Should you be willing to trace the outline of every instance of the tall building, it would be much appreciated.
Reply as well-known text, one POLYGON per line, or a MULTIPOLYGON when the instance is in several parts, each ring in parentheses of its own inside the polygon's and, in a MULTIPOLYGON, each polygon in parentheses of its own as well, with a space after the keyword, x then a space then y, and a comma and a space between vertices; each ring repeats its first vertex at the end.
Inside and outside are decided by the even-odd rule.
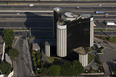
POLYGON ((89 47, 93 46, 94 33, 92 32, 94 32, 93 28, 94 29, 92 24, 93 22, 93 16, 92 18, 90 14, 77 15, 70 12, 66 12, 64 11, 60 8, 54 8, 54 38, 56 38, 57 42, 57 55, 60 57, 65 57, 69 54, 70 56, 70 54, 75 48, 82 47, 89 47))
POLYGON ((57 26, 57 54, 59 57, 63 57, 67 56, 67 26, 68 25, 64 24, 64 22, 60 21, 62 22, 58 21, 57 26))

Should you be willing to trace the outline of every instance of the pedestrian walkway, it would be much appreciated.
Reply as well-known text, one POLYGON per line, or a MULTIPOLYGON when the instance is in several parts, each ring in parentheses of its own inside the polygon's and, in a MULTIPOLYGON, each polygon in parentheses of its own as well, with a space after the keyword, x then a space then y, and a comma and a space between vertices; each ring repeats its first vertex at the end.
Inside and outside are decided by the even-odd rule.
POLYGON ((17 73, 16 70, 17 72, 17 67, 16 60, 14 60, 13 63, 14 75, 11 77, 17 77, 17 73))
POLYGON ((106 76, 111 75, 111 70, 110 72, 109 67, 107 63, 103 63, 103 67, 105 72, 105 75, 108 75, 106 76))

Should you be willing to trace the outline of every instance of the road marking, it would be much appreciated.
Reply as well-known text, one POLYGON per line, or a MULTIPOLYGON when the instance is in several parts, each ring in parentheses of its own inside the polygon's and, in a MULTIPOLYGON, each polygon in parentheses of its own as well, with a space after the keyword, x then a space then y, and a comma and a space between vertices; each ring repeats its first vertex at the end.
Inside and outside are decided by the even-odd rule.
POLYGON ((17 42, 19 38, 20 37, 16 37, 15 36, 16 40, 13 46, 14 47, 15 47, 17 42))
POLYGON ((48 12, 52 13, 54 11, 48 10, 40 10, 42 11, 38 10, 39 11, 35 10, 0 10, 0 12, 47 12, 48 14, 48 12))

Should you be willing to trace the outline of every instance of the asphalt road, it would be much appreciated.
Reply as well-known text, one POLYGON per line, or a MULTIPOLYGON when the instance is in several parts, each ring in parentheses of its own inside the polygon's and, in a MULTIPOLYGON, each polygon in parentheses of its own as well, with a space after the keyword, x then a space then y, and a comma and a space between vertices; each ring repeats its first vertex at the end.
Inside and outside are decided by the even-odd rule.
POLYGON ((113 68, 114 68, 114 59, 116 59, 116 55, 115 57, 116 53, 116 46, 115 48, 116 44, 113 44, 109 42, 106 43, 102 42, 104 41, 96 38, 95 39, 96 42, 100 42, 100 44, 101 44, 106 48, 103 50, 103 54, 101 54, 99 55, 100 59, 100 60, 103 64, 104 69, 105 71, 105 75, 111 75, 110 67, 113 68))
POLYGON ((15 46, 16 50, 17 48, 18 50, 20 54, 21 55, 17 58, 16 62, 17 70, 15 71, 16 73, 14 77, 28 77, 33 76, 32 68, 30 56, 29 52, 28 48, 29 49, 26 45, 25 41, 24 43, 25 39, 23 38, 19 38, 17 41, 16 45, 15 46))
MULTIPOLYGON (((83 6, 84 5, 79 5, 80 7, 79 9, 75 8, 78 6, 76 5, 70 5, 72 6, 67 5, 63 6, 65 5, 55 5, 54 1, 53 3, 54 5, 51 4, 51 5, 46 2, 45 3, 44 5, 40 5, 36 4, 33 6, 31 7, 27 5, 29 4, 23 5, 0 5, 0 28, 34 28, 41 29, 39 28, 43 27, 42 30, 45 26, 45 28, 50 27, 54 26, 53 25, 53 13, 49 12, 33 12, 35 11, 48 10, 53 11, 53 8, 56 7, 61 7, 61 8, 69 11, 78 13, 80 14, 85 13, 89 13, 94 14, 94 19, 97 20, 106 20, 113 21, 111 20, 115 21, 116 19, 116 6, 111 7, 113 6, 111 4, 116 2, 114 1, 115 2, 110 1, 109 1, 105 3, 109 3, 108 5, 98 6, 98 4, 99 3, 93 2, 97 4, 96 5, 92 4, 91 5, 87 5, 83 6), (106 12, 101 16, 101 14, 95 14, 96 9, 97 10, 104 11, 106 12), (107 18, 104 17, 104 14, 107 13, 108 13, 112 16, 110 16, 107 18), (87 6, 89 7, 86 7, 87 6), (96 6, 98 7, 95 7, 96 6)), ((89 2, 85 4, 91 3, 92 2, 89 2)), ((57 4, 60 2, 56 2, 57 4)), ((97 24, 98 26, 101 24, 97 24)), ((42 4, 41 1, 40 4, 42 4)), ((68 1, 67 4, 69 4, 68 1)), ((102 26, 104 26, 103 23, 102 26)), ((83 3, 82 1, 81 3, 83 3)), ((72 4, 74 4, 73 2, 72 4)))

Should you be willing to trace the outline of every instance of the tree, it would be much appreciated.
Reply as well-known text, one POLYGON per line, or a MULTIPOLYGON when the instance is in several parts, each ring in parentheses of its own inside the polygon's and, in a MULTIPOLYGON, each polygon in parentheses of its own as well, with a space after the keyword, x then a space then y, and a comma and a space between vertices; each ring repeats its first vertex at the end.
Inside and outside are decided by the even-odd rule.
POLYGON ((8 62, 2 61, 0 64, 0 69, 2 73, 3 74, 4 74, 8 75, 11 71, 12 70, 11 66, 8 62))
POLYGON ((41 52, 36 52, 36 58, 41 58, 41 52))
POLYGON ((43 67, 42 67, 40 71, 42 76, 47 76, 48 72, 48 69, 43 67))
POLYGON ((79 75, 84 72, 84 69, 82 65, 79 61, 75 60, 72 62, 75 75, 79 75))
POLYGON ((68 61, 64 62, 65 63, 61 65, 61 75, 65 76, 69 76, 74 75, 74 70, 71 64, 71 62, 66 62, 68 61))
POLYGON ((86 53, 90 52, 90 48, 88 47, 84 47, 84 48, 86 52, 86 53))
POLYGON ((13 49, 13 48, 8 51, 8 52, 11 58, 15 58, 19 56, 19 53, 17 49, 13 49))
POLYGON ((33 57, 33 61, 36 61, 36 59, 37 58, 33 57))
POLYGON ((8 47, 12 47, 12 43, 14 38, 13 30, 11 29, 5 29, 5 31, 4 29, 2 33, 3 35, 3 40, 4 40, 6 44, 6 49, 8 47))
POLYGON ((49 67, 48 70, 48 75, 51 76, 59 76, 60 74, 61 67, 57 65, 53 65, 49 67))

